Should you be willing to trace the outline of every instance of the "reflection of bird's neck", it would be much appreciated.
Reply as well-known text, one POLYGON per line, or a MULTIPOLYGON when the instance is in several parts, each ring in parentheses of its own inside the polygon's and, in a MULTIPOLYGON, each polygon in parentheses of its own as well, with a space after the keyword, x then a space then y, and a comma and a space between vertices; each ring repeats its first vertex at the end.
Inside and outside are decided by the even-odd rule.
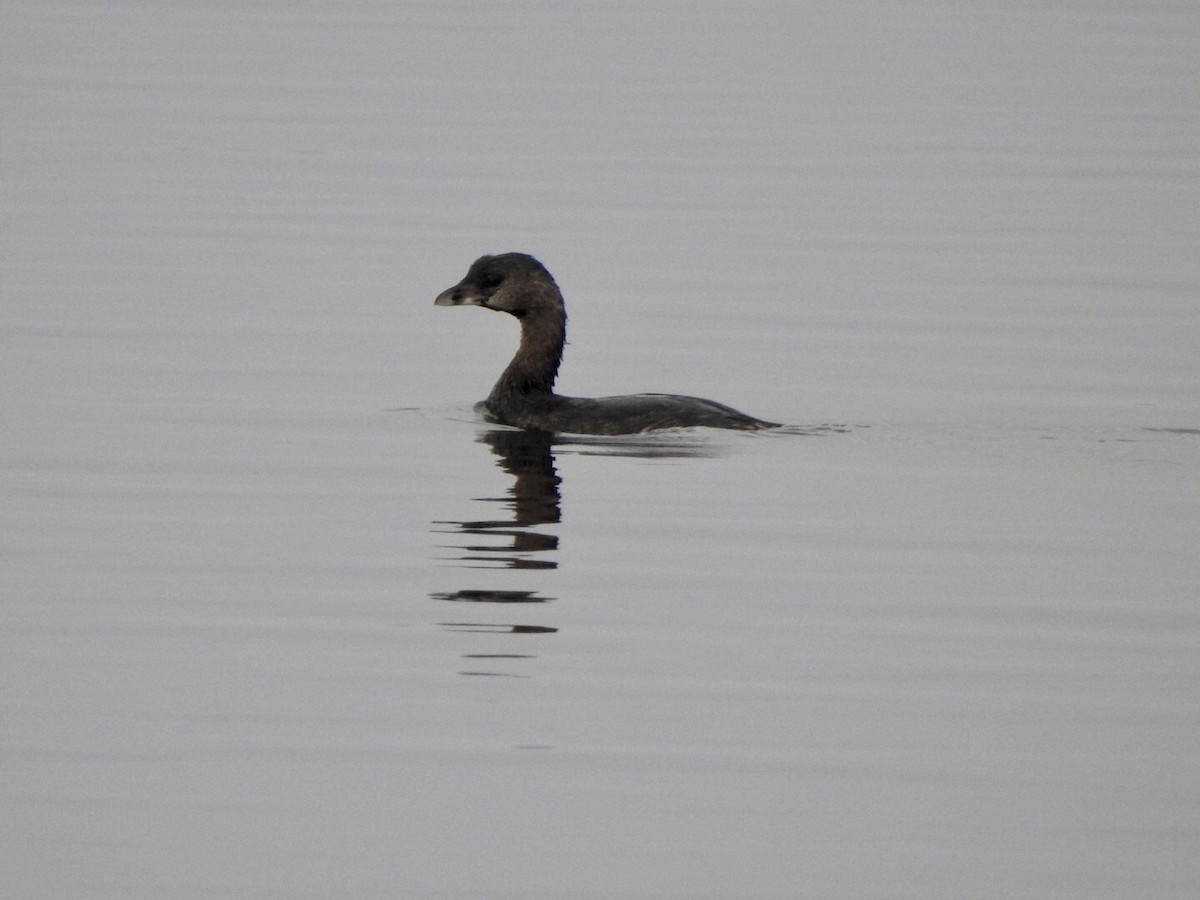
MULTIPOLYGON (((489 431, 485 439, 500 458, 500 466, 514 477, 514 484, 510 491, 513 499, 514 523, 523 526, 560 522, 559 493, 560 478, 555 471, 553 451, 553 436, 547 432, 506 430, 489 431)), ((538 542, 541 549, 551 549, 557 545, 557 537, 542 535, 529 538, 538 542)))
POLYGON ((520 316, 521 336, 518 350, 494 387, 490 397, 493 401, 515 396, 551 393, 562 357, 566 332, 566 314, 561 295, 551 285, 537 289, 545 295, 538 298, 540 302, 533 304, 520 316))

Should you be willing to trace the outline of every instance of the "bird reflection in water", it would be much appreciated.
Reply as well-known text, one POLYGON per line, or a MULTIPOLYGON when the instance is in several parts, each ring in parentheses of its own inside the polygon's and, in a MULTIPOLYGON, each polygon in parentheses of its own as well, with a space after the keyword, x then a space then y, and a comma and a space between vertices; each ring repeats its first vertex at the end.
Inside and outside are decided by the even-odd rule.
MULTIPOLYGON (((538 526, 557 524, 560 520, 559 478, 554 468, 551 434, 507 429, 487 430, 481 438, 499 458, 498 465, 514 477, 505 497, 479 498, 479 502, 498 505, 506 512, 503 516, 458 522, 436 522, 442 532, 468 537, 467 542, 452 545, 461 552, 456 558, 457 567, 473 569, 551 570, 557 568, 557 561, 546 557, 558 548, 558 536, 535 530, 538 526), (502 538, 501 542, 474 540, 478 538, 502 538)), ((532 590, 472 587, 430 595, 440 601, 505 605, 542 604, 554 599, 532 590)), ((539 624, 456 621, 439 623, 448 631, 500 634, 555 634, 557 627, 539 624)), ((512 660, 532 658, 532 654, 496 653, 465 653, 464 659, 512 660)), ((475 669, 461 673, 468 675, 521 677, 510 673, 475 669)))
MULTIPOLYGON (((555 466, 555 452, 649 458, 710 456, 723 451, 720 445, 690 434, 614 437, 559 436, 552 433, 504 428, 485 431, 480 438, 498 458, 497 465, 514 478, 504 497, 477 498, 503 510, 503 515, 466 521, 436 521, 437 532, 466 538, 449 545, 459 554, 452 558, 457 568, 519 570, 532 573, 557 569, 558 535, 539 530, 539 526, 554 526, 561 522, 560 482, 555 466)), ((508 609, 544 604, 556 598, 531 590, 473 586, 452 591, 432 593, 431 598, 438 601, 495 605, 508 609)), ((448 631, 500 634, 548 634, 557 632, 557 626, 520 622, 449 621, 438 623, 448 631)), ((494 653, 470 653, 463 658, 502 660, 532 658, 532 654, 494 653)), ((462 674, 516 677, 509 673, 473 670, 462 674)))
MULTIPOLYGON (((449 533, 491 538, 508 538, 507 542, 454 544, 455 548, 464 551, 457 559, 458 566, 465 568, 552 569, 558 567, 555 560, 543 556, 558 548, 558 536, 532 530, 541 525, 556 524, 561 520, 559 486, 561 480, 555 470, 552 449, 553 435, 506 429, 485 432, 482 438, 499 458, 498 465, 515 480, 504 497, 477 498, 477 502, 498 505, 505 510, 505 516, 458 522, 436 522, 442 526, 454 526, 449 533)), ((438 599, 480 602, 546 602, 532 592, 472 589, 435 595, 438 599)))

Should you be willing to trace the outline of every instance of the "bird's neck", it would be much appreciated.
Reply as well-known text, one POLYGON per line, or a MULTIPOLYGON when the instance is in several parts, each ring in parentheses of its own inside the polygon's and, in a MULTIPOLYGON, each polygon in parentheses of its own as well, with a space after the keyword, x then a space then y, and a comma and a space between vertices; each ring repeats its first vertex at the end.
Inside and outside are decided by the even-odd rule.
POLYGON ((518 350, 494 387, 491 395, 493 399, 515 395, 548 394, 552 392, 565 344, 566 324, 565 309, 560 301, 552 306, 534 308, 521 317, 521 337, 518 350))

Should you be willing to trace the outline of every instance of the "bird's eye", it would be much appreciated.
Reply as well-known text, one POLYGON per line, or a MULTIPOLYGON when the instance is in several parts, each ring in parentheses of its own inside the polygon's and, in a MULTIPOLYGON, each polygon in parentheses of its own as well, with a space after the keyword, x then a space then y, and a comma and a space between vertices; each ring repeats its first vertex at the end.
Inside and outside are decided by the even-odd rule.
POLYGON ((499 286, 503 279, 499 273, 489 272, 482 277, 481 284, 484 289, 493 289, 499 286))

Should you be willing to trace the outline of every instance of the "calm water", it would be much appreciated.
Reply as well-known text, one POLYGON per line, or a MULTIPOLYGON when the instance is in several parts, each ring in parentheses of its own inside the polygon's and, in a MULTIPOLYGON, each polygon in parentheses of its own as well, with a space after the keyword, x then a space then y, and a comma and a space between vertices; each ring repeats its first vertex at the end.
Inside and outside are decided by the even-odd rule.
POLYGON ((1191 898, 1200 894, 1200 561, 1200 71, 1200 6, 1084 3, 1048 12, 1023 4, 598 4, 593 12, 554 4, 88 4, 10 3, 0 41, 2 283, 0 531, 0 827, 3 894, 15 897, 1191 898), (580 395, 659 389, 708 396, 792 426, 780 433, 679 432, 625 440, 543 439, 483 426, 471 415, 515 345, 514 323, 481 310, 432 307, 477 254, 513 249, 537 253, 560 280, 573 317, 561 390, 580 395))

